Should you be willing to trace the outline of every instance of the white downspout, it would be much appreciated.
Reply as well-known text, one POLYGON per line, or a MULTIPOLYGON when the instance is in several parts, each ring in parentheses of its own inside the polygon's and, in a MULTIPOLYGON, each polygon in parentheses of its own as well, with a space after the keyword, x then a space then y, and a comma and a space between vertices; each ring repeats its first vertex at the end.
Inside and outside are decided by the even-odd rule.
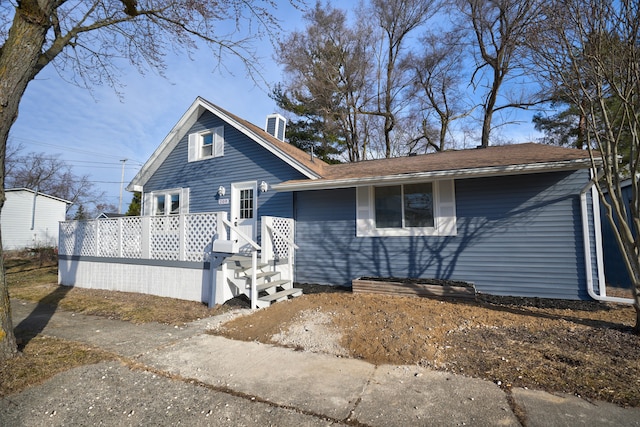
POLYGON ((584 248, 585 256, 585 264, 587 284, 587 289, 589 296, 595 300, 602 301, 629 304, 633 305, 636 302, 632 298, 606 297, 606 285, 604 275, 601 234, 598 232, 600 223, 599 200, 598 195, 595 191, 595 181, 598 177, 589 181, 580 192, 580 198, 584 248), (596 256, 599 286, 599 295, 594 291, 591 252, 590 234, 588 218, 588 209, 586 193, 590 190, 592 191, 593 217, 595 234, 596 256))

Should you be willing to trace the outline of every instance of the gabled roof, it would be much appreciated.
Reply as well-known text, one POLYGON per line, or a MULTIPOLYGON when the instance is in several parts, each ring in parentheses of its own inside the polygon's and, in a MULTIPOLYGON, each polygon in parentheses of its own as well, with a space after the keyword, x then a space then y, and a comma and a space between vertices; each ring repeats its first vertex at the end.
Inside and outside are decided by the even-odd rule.
POLYGON ((45 197, 58 201, 63 202, 66 204, 72 204, 72 202, 58 197, 46 194, 41 192, 37 192, 33 190, 26 188, 12 188, 8 189, 5 189, 5 193, 14 192, 27 192, 38 196, 45 197))
POLYGON ((197 98, 161 143, 127 187, 127 191, 139 191, 165 160, 180 141, 205 111, 209 111, 290 165, 311 180, 321 178, 323 169, 328 164, 317 158, 313 158, 308 154, 289 144, 279 140, 260 128, 197 96, 197 98))
POLYGON ((98 219, 107 219, 124 217, 126 216, 125 214, 112 212, 102 212, 95 218, 98 219))
POLYGON ((587 151, 570 148, 531 143, 525 143, 476 149, 454 150, 415 156, 363 161, 355 163, 328 165, 324 167, 322 178, 313 181, 307 180, 293 180, 272 186, 277 191, 305 190, 328 188, 342 188, 388 182, 401 182, 422 179, 456 178, 505 175, 540 172, 556 170, 570 170, 591 167, 591 162, 587 151))

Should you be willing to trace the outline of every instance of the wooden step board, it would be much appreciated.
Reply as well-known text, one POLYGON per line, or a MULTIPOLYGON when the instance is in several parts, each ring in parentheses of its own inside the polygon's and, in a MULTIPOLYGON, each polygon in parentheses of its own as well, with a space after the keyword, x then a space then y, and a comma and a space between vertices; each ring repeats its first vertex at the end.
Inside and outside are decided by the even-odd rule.
POLYGON ((292 288, 290 289, 286 289, 275 293, 270 295, 263 296, 258 298, 259 301, 268 302, 270 303, 275 301, 286 300, 289 296, 293 297, 302 296, 303 290, 299 288, 292 288))
MULTIPOLYGON (((257 285, 256 288, 258 292, 274 287, 278 287, 291 282, 287 280, 274 280, 276 281, 266 282, 257 285)), ((248 284, 246 288, 250 288, 250 284, 248 284)))

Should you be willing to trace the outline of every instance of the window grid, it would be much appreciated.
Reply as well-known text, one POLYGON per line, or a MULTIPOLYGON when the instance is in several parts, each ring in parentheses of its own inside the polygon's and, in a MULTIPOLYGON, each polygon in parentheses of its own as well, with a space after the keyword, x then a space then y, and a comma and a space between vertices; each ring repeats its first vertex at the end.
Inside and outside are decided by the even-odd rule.
POLYGON ((253 206, 254 200, 253 189, 244 189, 240 191, 240 219, 253 219, 253 206))
POLYGON ((206 133, 201 135, 202 141, 202 148, 201 157, 209 157, 213 156, 213 142, 214 136, 212 132, 211 132, 206 133))
POLYGON ((153 195, 153 215, 157 216, 170 215, 176 215, 180 214, 180 205, 181 207, 180 198, 180 193, 175 193, 161 193, 153 195))

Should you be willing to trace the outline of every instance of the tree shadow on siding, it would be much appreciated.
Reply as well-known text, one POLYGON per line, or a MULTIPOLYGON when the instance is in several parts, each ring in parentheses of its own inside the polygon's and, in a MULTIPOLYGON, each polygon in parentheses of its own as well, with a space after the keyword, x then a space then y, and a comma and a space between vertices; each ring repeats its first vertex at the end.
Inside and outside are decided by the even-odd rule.
POLYGON ((21 352, 29 342, 38 335, 42 333, 57 310, 60 303, 72 288, 68 286, 58 286, 54 291, 39 300, 37 305, 32 312, 15 327, 14 330, 19 342, 18 348, 21 352))
MULTIPOLYGON (((365 276, 386 277, 431 278, 450 280, 475 281, 475 267, 470 264, 461 269, 460 262, 472 246, 487 242, 487 248, 478 248, 476 255, 482 264, 477 267, 493 275, 505 274, 492 267, 490 259, 506 250, 498 247, 492 253, 491 246, 497 244, 488 240, 505 232, 512 233, 511 239, 519 238, 523 239, 519 243, 527 245, 525 238, 541 212, 546 207, 577 198, 577 195, 567 194, 552 198, 540 197, 538 193, 526 197, 509 200, 510 204, 499 210, 487 209, 484 215, 457 217, 457 236, 368 237, 355 237, 355 223, 350 224, 352 228, 339 234, 332 224, 318 223, 315 230, 305 230, 322 239, 315 239, 315 249, 310 256, 315 259, 308 262, 312 265, 317 265, 317 259, 322 259, 325 271, 303 272, 305 276, 322 278, 324 282, 348 286, 354 278, 365 276), (339 283, 335 283, 335 277, 340 277, 339 283)), ((575 200, 571 205, 571 210, 579 209, 579 202, 575 200)), ((580 257, 580 242, 576 242, 576 252, 580 257)), ((304 245, 304 236, 300 236, 299 245, 304 245)), ((577 233, 574 238, 580 239, 581 233, 577 233)))

